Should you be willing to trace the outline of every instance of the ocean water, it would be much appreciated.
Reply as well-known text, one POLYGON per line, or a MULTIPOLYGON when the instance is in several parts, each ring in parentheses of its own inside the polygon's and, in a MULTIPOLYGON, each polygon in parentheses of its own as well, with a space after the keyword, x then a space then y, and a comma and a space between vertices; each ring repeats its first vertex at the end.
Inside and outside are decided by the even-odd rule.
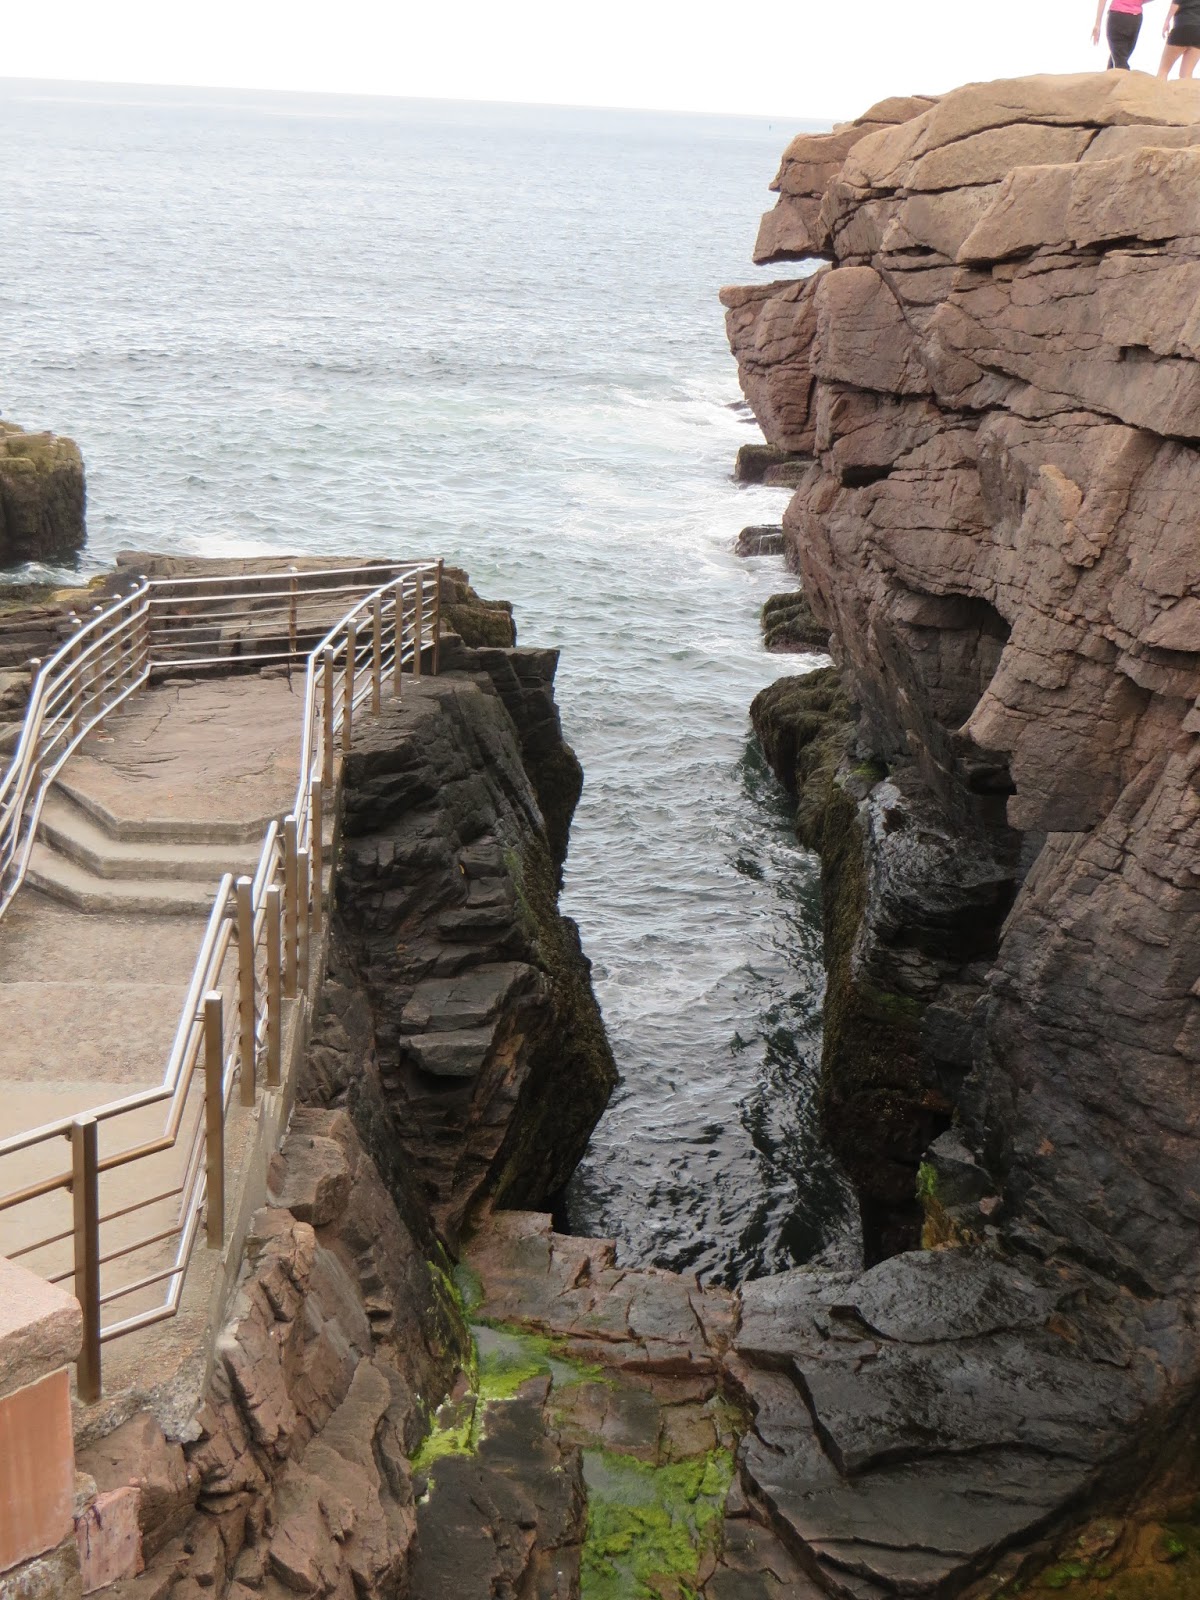
POLYGON ((481 592, 514 600, 523 641, 562 647, 559 694, 565 728, 588 774, 573 836, 563 904, 580 926, 623 1080, 563 1204, 572 1227, 617 1238, 623 1261, 692 1268, 716 1280, 752 1275, 855 1249, 854 1203, 818 1136, 812 1102, 820 1040, 821 964, 815 863, 794 845, 785 805, 750 738, 746 707, 758 687, 817 661, 763 652, 756 617, 765 596, 790 583, 777 559, 737 560, 731 546, 741 525, 779 520, 785 497, 730 481, 736 446, 757 436, 739 402, 716 289, 762 276, 748 260, 768 182, 795 127, 745 119, 0 82, 0 412, 15 422, 71 434, 83 447, 89 482, 89 568, 125 549, 443 556, 468 568, 481 592))

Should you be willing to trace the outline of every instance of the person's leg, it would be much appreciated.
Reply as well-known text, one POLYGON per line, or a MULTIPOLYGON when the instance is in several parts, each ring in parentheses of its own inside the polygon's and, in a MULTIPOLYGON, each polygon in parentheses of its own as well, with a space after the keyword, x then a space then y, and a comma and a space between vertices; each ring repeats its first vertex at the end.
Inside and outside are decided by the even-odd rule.
POLYGON ((1197 65, 1200 61, 1200 47, 1188 47, 1184 51, 1180 69, 1180 79, 1191 78, 1194 74, 1197 65))
POLYGON ((1109 10, 1107 18, 1107 38, 1110 50, 1110 69, 1129 70, 1131 56, 1137 40, 1142 17, 1109 10))
POLYGON ((1164 49, 1157 75, 1160 79, 1167 79, 1175 64, 1185 53, 1183 47, 1166 44, 1164 49))

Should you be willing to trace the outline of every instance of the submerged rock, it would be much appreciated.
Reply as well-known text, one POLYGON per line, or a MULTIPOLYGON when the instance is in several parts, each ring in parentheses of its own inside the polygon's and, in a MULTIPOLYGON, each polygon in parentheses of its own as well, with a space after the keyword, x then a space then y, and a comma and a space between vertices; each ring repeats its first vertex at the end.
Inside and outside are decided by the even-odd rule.
POLYGON ((781 526, 769 525, 750 525, 741 530, 735 543, 735 554, 745 557, 782 554, 784 549, 783 531, 781 526))

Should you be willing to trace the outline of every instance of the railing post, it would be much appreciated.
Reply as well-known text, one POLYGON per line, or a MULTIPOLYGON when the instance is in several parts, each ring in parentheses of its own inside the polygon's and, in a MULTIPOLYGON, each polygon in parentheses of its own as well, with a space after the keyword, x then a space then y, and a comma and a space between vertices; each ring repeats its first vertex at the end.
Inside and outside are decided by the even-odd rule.
POLYGON ((331 646, 324 650, 323 668, 322 771, 322 782, 325 787, 332 788, 334 775, 334 754, 335 750, 334 721, 335 688, 334 677, 334 652, 331 646))
POLYGON ((257 992, 254 933, 253 880, 248 876, 240 876, 235 884, 238 953, 238 992, 240 1047, 240 1103, 244 1106, 254 1106, 256 1093, 256 1052, 257 992))
POLYGON ((440 660, 441 604, 441 597, 444 562, 443 558, 439 558, 437 566, 436 586, 434 600, 434 613, 432 627, 433 636, 432 643, 432 671, 435 676, 439 673, 440 660))
MULTIPOLYGON (((40 789, 43 746, 43 736, 41 734, 34 746, 29 769, 28 784, 28 794, 34 794, 40 789)), ((28 706, 32 701, 36 680, 42 665, 41 659, 34 657, 29 660, 30 685, 27 700, 26 715, 28 715, 28 706)), ((24 807, 18 802, 15 812, 15 821, 14 836, 19 838, 24 807)), ((14 800, 20 801, 20 791, 18 787, 14 795, 14 800)))
POLYGON ((289 815, 284 822, 284 992, 289 999, 297 995, 298 897, 297 824, 295 816, 289 815))
POLYGON ((378 715, 381 709, 382 699, 382 680, 383 658, 382 635, 383 607, 382 596, 377 594, 372 604, 372 685, 371 706, 373 714, 378 715))
POLYGON ((266 923, 267 1044, 266 1067, 266 1083, 268 1087, 278 1087, 281 1082, 282 1053, 283 933, 282 896, 279 886, 273 884, 267 888, 265 895, 266 923))
POLYGON ((139 665, 139 675, 148 675, 151 664, 152 645, 151 632, 151 599, 148 589, 149 579, 143 575, 140 579, 140 584, 148 591, 143 595, 141 619, 143 624, 140 629, 141 659, 139 665))
POLYGON ((424 629, 424 572, 420 571, 416 576, 416 584, 414 598, 414 646, 413 677, 419 679, 422 675, 422 637, 424 629))
MULTIPOLYGON (((92 683, 93 697, 96 704, 93 711, 105 702, 109 648, 102 643, 102 636, 98 631, 95 636, 96 649, 93 661, 92 683)), ((94 619, 103 615, 103 607, 95 606, 92 613, 94 619)))
POLYGON ((323 799, 320 782, 314 779, 310 783, 310 841, 313 881, 312 906, 312 923, 314 931, 320 932, 323 921, 323 799))
POLYGON ((357 631, 355 619, 351 619, 347 625, 347 653, 344 676, 342 736, 342 746, 344 752, 351 748, 354 689, 356 675, 357 631))
POLYGON ((98 1155, 98 1125, 94 1116, 81 1116, 73 1120, 71 1135, 74 1254, 74 1289, 83 1314, 83 1339, 77 1366, 77 1391, 81 1400, 89 1404, 99 1399, 101 1392, 98 1155))
POLYGON ((289 593, 290 597, 288 626, 289 630, 289 655, 293 656, 298 653, 298 603, 297 599, 298 583, 294 568, 288 568, 292 575, 289 579, 289 593))
MULTIPOLYGON (((82 683, 83 669, 80 663, 82 648, 79 635, 77 631, 72 647, 71 733, 73 737, 78 737, 82 726, 83 687, 82 683)), ((77 614, 73 620, 74 627, 79 631, 83 624, 77 614)))
POLYGON ((141 642, 140 611, 134 608, 138 585, 135 581, 127 600, 128 612, 124 630, 124 644, 125 660, 121 675, 123 689, 132 688, 140 670, 141 642))
POLYGON ((310 850, 304 849, 297 852, 297 873, 299 913, 297 963, 298 969, 298 981, 300 988, 307 992, 310 980, 310 947, 311 861, 310 850))
POLYGON ((224 1021, 223 998, 219 992, 213 991, 205 995, 203 1005, 204 1027, 206 1156, 206 1243, 209 1248, 218 1250, 223 1247, 225 1218, 224 1124, 225 1116, 224 1093, 224 1021))
POLYGON ((402 576, 395 584, 393 599, 395 643, 393 669, 394 691, 398 698, 402 695, 404 613, 403 594, 404 580, 402 576))

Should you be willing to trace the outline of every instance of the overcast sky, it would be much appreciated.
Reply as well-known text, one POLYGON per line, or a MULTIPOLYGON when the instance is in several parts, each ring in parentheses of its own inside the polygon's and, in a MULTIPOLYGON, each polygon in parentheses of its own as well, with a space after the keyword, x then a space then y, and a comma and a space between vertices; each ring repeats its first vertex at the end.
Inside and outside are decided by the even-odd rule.
MULTIPOLYGON (((68 0, 54 0, 53 6, 0 0, 0 76, 299 90, 835 118, 852 117, 886 93, 939 92, 965 81, 1045 71, 1081 71, 1105 65, 1090 39, 1095 5, 1087 0, 926 0, 920 4, 883 0, 759 0, 741 6, 679 0, 419 0, 68 0)), ((1156 0, 1148 9, 1135 65, 1155 69, 1167 0, 1156 0)))

